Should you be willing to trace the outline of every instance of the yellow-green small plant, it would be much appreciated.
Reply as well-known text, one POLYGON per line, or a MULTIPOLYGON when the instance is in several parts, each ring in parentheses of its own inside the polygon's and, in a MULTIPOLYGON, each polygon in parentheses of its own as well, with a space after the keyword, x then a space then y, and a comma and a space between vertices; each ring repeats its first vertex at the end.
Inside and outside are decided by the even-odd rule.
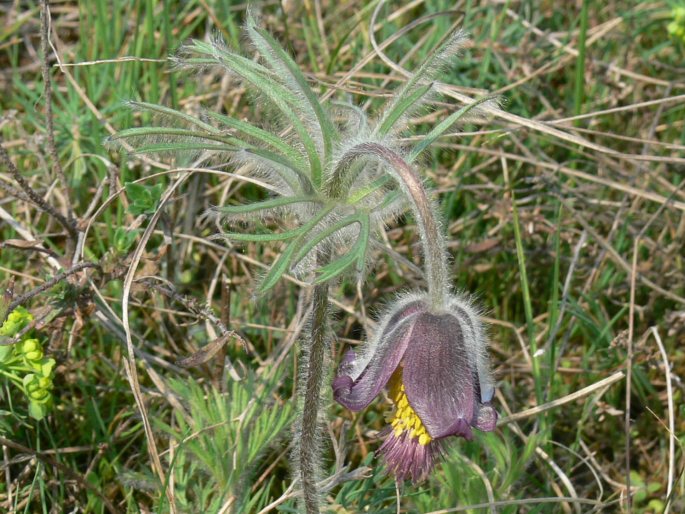
POLYGON ((684 43, 685 43, 685 5, 674 6, 671 12, 672 20, 669 24, 667 28, 669 35, 675 39, 677 39, 684 43))
POLYGON ((27 334, 21 334, 22 330, 33 320, 33 316, 23 307, 19 307, 12 311, 0 328, 0 335, 2 339, 0 347, 0 374, 17 387, 23 391, 29 402, 28 414, 37 421, 43 419, 48 413, 52 405, 52 396, 54 369, 56 363, 54 359, 45 357, 42 344, 40 340, 27 334))

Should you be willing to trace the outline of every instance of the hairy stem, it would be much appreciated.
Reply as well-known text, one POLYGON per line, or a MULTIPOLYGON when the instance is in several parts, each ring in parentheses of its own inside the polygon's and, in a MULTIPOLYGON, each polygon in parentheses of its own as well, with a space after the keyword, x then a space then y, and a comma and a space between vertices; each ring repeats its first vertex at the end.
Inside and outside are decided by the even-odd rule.
POLYGON ((325 375, 324 365, 327 342, 328 283, 318 285, 314 289, 312 303, 313 302, 310 346, 308 351, 303 352, 307 360, 304 364, 306 371, 304 387, 304 400, 302 412, 301 429, 299 445, 299 472, 303 490, 305 510, 307 514, 319 514, 319 497, 316 485, 316 472, 318 464, 317 449, 318 413, 323 379, 325 375))
POLYGON ((67 209, 67 219, 72 225, 74 221, 72 208, 70 188, 60 161, 56 145, 54 133, 54 126, 52 106, 52 94, 51 83, 48 59, 49 49, 49 39, 50 21, 49 0, 43 0, 41 3, 40 22, 41 28, 41 51, 42 55, 41 68, 44 84, 44 93, 46 109, 46 124, 48 144, 48 148, 54 170, 63 187, 65 192, 64 196, 67 209))
POLYGON ((419 177, 413 168, 398 153, 378 143, 362 143, 349 150, 342 158, 334 174, 332 182, 338 181, 346 169, 356 158, 364 156, 374 156, 380 159, 386 166, 389 173, 399 184, 404 194, 408 197, 416 222, 419 227, 424 256, 429 296, 433 308, 442 309, 449 286, 446 257, 442 235, 434 213, 433 206, 419 177))

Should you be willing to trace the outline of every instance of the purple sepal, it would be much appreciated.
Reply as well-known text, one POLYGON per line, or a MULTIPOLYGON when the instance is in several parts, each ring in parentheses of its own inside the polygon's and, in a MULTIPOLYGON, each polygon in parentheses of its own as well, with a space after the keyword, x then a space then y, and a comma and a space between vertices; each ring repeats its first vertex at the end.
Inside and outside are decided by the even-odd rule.
POLYGON ((390 378, 397 368, 412 338, 412 333, 415 319, 423 306, 416 303, 411 303, 390 318, 381 334, 374 353, 370 357, 369 361, 356 379, 349 375, 352 371, 350 357, 346 354, 340 369, 341 374, 336 377, 333 382, 334 399, 344 406, 354 411, 359 411, 369 405, 385 386, 390 378))

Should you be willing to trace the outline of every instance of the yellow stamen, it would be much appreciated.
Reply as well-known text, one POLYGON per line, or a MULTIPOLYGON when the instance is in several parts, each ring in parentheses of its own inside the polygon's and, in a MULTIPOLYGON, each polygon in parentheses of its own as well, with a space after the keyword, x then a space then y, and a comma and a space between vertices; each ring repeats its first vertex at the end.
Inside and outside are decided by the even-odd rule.
POLYGON ((402 380, 402 372, 400 367, 393 375, 388 384, 389 392, 389 396, 395 405, 394 413, 390 422, 396 438, 407 432, 411 439, 418 437, 418 441, 420 445, 424 446, 431 442, 431 438, 421 420, 409 403, 402 380))

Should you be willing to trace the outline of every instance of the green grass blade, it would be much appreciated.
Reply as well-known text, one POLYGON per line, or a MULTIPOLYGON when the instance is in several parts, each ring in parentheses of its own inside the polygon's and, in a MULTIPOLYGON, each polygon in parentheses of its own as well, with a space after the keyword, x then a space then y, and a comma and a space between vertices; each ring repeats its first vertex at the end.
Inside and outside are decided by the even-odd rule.
POLYGON ((533 378, 535 384, 536 397, 538 404, 542 404, 543 398, 539 360, 537 352, 536 332, 528 277, 518 211, 513 185, 509 182, 508 187, 511 197, 513 220, 513 224, 515 239, 517 260, 518 264, 528 336, 531 353, 533 378))
MULTIPOLYGON (((583 0, 580 16, 580 23, 578 41, 578 53, 576 61, 574 87, 574 115, 581 115, 585 94, 585 74, 586 46, 588 23, 589 0, 583 0)), ((581 124, 580 119, 575 122, 576 126, 581 124)))

